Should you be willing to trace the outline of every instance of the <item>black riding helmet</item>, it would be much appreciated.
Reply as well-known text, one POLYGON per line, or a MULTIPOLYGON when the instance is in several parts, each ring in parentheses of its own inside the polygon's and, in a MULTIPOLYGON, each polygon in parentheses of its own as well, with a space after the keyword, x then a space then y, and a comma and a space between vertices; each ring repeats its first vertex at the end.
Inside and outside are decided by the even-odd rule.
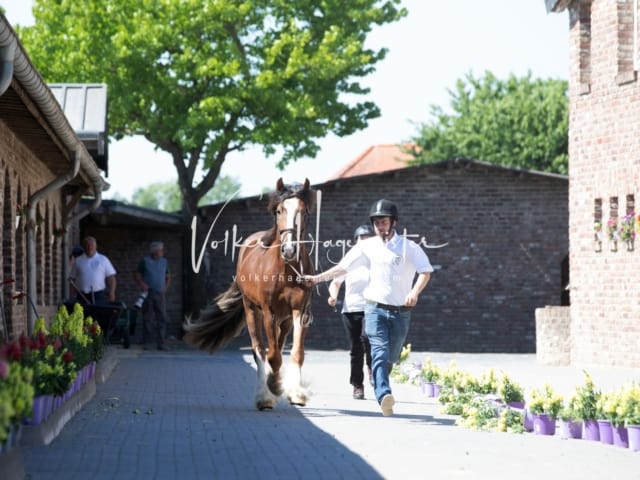
POLYGON ((375 234, 370 224, 362 224, 356 228, 353 235, 353 239, 356 240, 361 236, 372 236, 375 234))
POLYGON ((397 221, 398 217, 398 210, 396 205, 392 202, 388 200, 384 199, 380 199, 373 204, 370 210, 369 216, 371 221, 376 217, 391 217, 393 221, 397 221))

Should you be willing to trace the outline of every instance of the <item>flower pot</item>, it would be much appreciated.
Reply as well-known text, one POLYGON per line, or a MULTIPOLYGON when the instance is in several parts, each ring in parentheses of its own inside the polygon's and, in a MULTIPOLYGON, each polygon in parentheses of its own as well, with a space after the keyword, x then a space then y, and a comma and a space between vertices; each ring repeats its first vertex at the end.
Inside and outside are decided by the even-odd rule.
POLYGON ((562 420, 562 418, 559 422, 560 432, 560 437, 563 439, 577 439, 581 438, 582 432, 582 421, 562 420))
POLYGON ((528 410, 530 409, 525 409, 524 414, 524 418, 523 425, 525 430, 529 432, 533 431, 533 414, 528 410))
POLYGON ((612 426, 613 445, 623 448, 628 448, 629 445, 628 440, 628 432, 626 427, 622 425, 618 426, 612 426))
POLYGON ((604 444, 613 444, 613 433, 611 423, 609 420, 597 420, 599 431, 600 438, 600 442, 604 444))
POLYGON ((48 403, 48 396, 44 395, 36 395, 33 399, 32 415, 28 418, 24 419, 23 422, 28 425, 37 425, 43 422, 47 415, 48 403))
POLYGON ((512 409, 519 410, 523 410, 525 405, 524 402, 507 402, 507 406, 512 409))
POLYGON ((583 439, 593 441, 600 441, 599 427, 597 421, 590 419, 584 420, 583 429, 583 439))
POLYGON ((533 430, 535 434, 542 435, 555 435, 556 423, 554 419, 545 414, 538 414, 533 416, 533 430))
POLYGON ((433 396, 435 397, 439 397, 440 395, 441 387, 439 384, 435 383, 434 382, 433 389, 433 396))
POLYGON ((428 397, 433 397, 434 395, 434 383, 432 382, 428 382, 423 380, 421 383, 421 389, 423 394, 428 397))
POLYGON ((627 425, 628 447, 633 451, 640 451, 640 425, 627 425))

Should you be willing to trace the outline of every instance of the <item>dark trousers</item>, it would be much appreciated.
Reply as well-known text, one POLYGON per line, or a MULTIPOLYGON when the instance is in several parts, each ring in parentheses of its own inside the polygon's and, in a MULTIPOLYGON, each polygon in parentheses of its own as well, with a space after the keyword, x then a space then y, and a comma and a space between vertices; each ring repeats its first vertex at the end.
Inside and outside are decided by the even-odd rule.
POLYGON ((166 314, 166 303, 165 294, 150 290, 147 297, 144 302, 142 307, 143 323, 144 327, 143 332, 143 345, 155 340, 158 347, 164 345, 166 334, 167 315, 166 314))
POLYGON ((368 338, 364 332, 364 312, 349 312, 342 315, 343 322, 349 338, 350 344, 350 384, 357 387, 362 387, 364 380, 363 366, 366 360, 367 367, 371 368, 371 350, 368 338))

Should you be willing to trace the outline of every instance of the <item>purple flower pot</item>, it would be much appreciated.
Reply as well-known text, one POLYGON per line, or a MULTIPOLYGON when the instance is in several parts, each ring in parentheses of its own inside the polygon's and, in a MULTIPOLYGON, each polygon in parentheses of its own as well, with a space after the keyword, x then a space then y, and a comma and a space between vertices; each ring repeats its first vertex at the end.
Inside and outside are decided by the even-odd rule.
POLYGON ((533 415, 533 430, 535 434, 542 435, 548 435, 550 436, 555 434, 556 424, 555 419, 552 418, 545 414, 541 414, 537 415, 533 415))
POLYGON ((28 418, 24 419, 23 422, 28 425, 39 425, 46 418, 47 406, 48 401, 47 396, 43 395, 38 395, 33 398, 33 402, 32 415, 28 418))
POLYGON ((591 441, 599 441, 600 439, 599 429, 598 422, 594 420, 590 419, 588 420, 584 420, 583 439, 591 441))
POLYGON ((527 409, 525 409, 524 416, 524 429, 529 432, 533 431, 534 426, 533 423, 533 414, 527 409))
POLYGON ((622 426, 612 426, 613 445, 623 448, 628 448, 629 446, 628 437, 628 433, 627 428, 621 425, 622 426))
POLYGON ((435 383, 433 385, 433 396, 435 397, 439 397, 440 395, 441 386, 439 384, 435 383))
POLYGON ((562 439, 577 439, 581 438, 582 432, 582 421, 560 420, 559 423, 560 431, 560 435, 562 439))
POLYGON ((640 451, 640 425, 627 425, 628 447, 633 451, 640 451))
POLYGON ((434 383, 432 382, 427 382, 423 380, 421 383, 421 389, 423 394, 428 397, 434 397, 434 383))
POLYGON ((610 420, 597 420, 599 431, 600 439, 600 443, 612 445, 613 443, 613 431, 610 420))

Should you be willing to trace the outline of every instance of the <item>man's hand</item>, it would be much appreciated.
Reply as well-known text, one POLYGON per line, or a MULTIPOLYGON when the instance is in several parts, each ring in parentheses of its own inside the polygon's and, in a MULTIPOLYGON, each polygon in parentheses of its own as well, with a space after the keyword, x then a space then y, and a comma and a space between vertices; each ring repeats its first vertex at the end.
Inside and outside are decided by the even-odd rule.
POLYGON ((407 307, 415 307, 418 301, 418 295, 411 291, 405 298, 404 306, 407 307))
POLYGON ((337 298, 333 297, 330 296, 327 301, 328 303, 331 307, 335 307, 337 302, 337 298))
POLYGON ((318 283, 316 277, 313 275, 303 275, 302 278, 302 283, 303 283, 308 287, 312 287, 316 285, 318 283))

